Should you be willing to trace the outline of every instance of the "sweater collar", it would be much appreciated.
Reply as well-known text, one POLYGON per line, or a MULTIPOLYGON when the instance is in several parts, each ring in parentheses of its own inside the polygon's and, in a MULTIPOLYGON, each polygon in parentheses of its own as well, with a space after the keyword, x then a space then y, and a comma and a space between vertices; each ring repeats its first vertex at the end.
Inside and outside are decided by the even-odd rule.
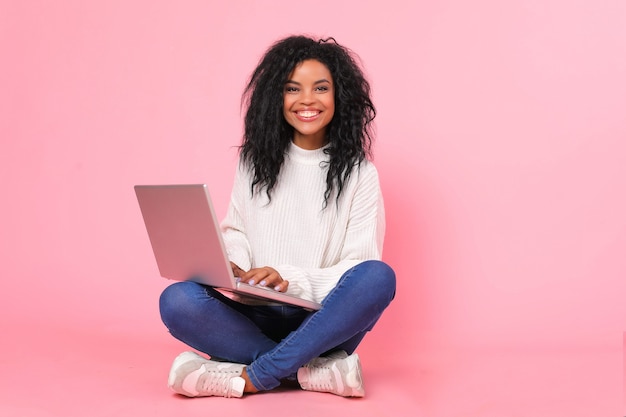
POLYGON ((292 142, 291 141, 287 150, 287 156, 291 159, 296 162, 307 164, 316 165, 320 163, 328 160, 328 155, 323 152, 330 145, 326 145, 323 147, 318 149, 312 150, 307 150, 299 147, 292 142))

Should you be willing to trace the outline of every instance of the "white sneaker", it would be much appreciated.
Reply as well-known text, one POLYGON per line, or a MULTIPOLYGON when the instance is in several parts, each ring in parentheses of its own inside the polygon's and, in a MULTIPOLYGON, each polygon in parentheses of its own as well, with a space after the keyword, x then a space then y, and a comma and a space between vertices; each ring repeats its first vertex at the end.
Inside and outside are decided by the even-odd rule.
POLYGON ((245 380, 241 376, 245 365, 223 362, 213 361, 205 358, 193 352, 183 352, 174 360, 169 374, 168 385, 174 392, 190 397, 209 396, 234 397, 242 397, 245 384, 245 380))
POLYGON ((361 372, 360 360, 357 353, 349 356, 344 352, 336 352, 326 357, 315 358, 298 370, 297 377, 301 387, 305 390, 321 392, 327 392, 346 397, 363 397, 365 393, 361 372))

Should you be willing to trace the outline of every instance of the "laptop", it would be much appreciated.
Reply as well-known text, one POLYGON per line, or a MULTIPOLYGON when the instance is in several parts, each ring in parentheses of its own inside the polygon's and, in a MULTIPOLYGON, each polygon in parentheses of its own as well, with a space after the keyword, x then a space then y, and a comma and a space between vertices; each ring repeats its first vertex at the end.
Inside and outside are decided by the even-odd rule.
POLYGON ((322 308, 318 303, 282 293, 269 288, 237 281, 233 273, 225 249, 220 228, 206 184, 191 184, 189 185, 138 185, 134 187, 146 228, 161 276, 172 280, 185 281, 190 280, 216 288, 222 292, 236 294, 235 299, 239 295, 269 302, 297 306, 313 311, 322 308))

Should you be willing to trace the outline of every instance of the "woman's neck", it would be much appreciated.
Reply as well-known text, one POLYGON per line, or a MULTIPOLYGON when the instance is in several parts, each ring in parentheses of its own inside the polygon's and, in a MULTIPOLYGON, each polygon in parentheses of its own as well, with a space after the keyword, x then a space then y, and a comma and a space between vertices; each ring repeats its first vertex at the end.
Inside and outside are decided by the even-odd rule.
POLYGON ((293 139, 293 143, 297 146, 303 149, 308 150, 312 150, 319 149, 323 147, 328 143, 324 134, 318 135, 301 135, 296 132, 293 139))

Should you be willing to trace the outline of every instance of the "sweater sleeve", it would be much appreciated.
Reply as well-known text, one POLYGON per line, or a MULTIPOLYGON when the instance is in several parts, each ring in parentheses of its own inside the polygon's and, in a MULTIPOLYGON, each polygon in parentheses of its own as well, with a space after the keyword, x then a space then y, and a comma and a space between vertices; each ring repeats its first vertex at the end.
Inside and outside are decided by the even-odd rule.
POLYGON ((245 178, 244 170, 240 165, 236 172, 229 205, 226 216, 223 220, 220 225, 224 242, 229 260, 244 270, 249 270, 253 262, 250 244, 246 235, 245 223, 243 219, 244 199, 247 198, 246 192, 250 192, 246 185, 247 181, 245 178))
POLYGON ((347 228, 339 260, 334 265, 324 268, 302 268, 291 265, 278 265, 276 268, 283 278, 291 282, 287 293, 318 302, 321 302, 336 285, 338 281, 345 272, 365 260, 380 260, 382 256, 383 244, 385 229, 385 220, 384 205, 377 172, 372 164, 363 165, 356 173, 356 187, 349 197, 349 201, 343 201, 341 210, 349 210, 347 228))

